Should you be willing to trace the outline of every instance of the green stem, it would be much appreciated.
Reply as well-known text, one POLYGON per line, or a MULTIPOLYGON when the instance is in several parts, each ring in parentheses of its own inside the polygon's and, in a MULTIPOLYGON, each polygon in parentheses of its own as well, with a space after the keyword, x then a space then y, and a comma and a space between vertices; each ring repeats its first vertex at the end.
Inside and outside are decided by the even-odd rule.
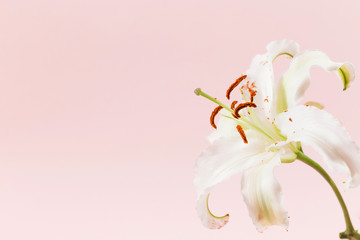
POLYGON ((345 203, 337 187, 334 182, 325 170, 317 163, 304 154, 302 151, 298 151, 300 152, 297 152, 297 159, 298 159, 311 167, 317 171, 329 184, 333 190, 342 208, 342 209, 346 224, 346 228, 345 232, 340 233, 340 238, 345 239, 345 238, 353 240, 360 240, 360 234, 355 230, 353 226, 345 203))

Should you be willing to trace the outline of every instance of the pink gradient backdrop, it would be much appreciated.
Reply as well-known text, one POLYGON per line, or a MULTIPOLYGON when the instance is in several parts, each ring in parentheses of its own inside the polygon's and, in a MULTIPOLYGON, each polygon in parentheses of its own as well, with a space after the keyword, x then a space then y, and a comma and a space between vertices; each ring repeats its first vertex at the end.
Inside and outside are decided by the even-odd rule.
MULTIPOLYGON (((205 136, 213 131, 207 120, 214 105, 192 94, 194 88, 201 87, 216 96, 223 97, 226 86, 247 69, 254 55, 265 51, 266 44, 273 40, 286 38, 297 40, 303 49, 316 48, 323 50, 336 61, 352 61, 360 73, 360 0, 252 1, 172 1, 50 0, 1 0, 0 5, 0 205, 0 239, 66 240, 71 239, 146 239, 280 239, 337 239, 337 234, 345 228, 341 210, 330 188, 314 171, 299 163, 283 166, 275 171, 283 188, 285 204, 291 217, 289 232, 275 226, 261 235, 255 230, 241 197, 239 177, 235 177, 217 188, 210 203, 216 214, 230 212, 230 223, 219 231, 205 229, 196 216, 195 207, 196 194, 192 184, 194 160, 206 145, 205 136)), ((333 74, 314 69, 312 75, 314 80, 306 98, 323 102, 327 110, 339 117, 355 139, 360 140, 359 114, 360 88, 359 80, 345 93, 341 91, 341 84, 333 74)), ((360 229, 360 188, 343 193, 356 227, 360 229)), ((285 68, 288 61, 285 57, 276 62, 278 71, 285 68)), ((335 175, 336 182, 340 185, 344 177, 335 175)), ((317 153, 307 150, 315 159, 319 159, 317 153)))

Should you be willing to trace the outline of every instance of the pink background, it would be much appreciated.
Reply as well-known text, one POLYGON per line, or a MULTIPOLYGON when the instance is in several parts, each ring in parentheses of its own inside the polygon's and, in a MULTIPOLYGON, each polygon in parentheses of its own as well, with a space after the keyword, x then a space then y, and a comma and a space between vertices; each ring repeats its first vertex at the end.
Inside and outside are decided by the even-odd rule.
MULTIPOLYGON (((230 212, 230 223, 221 230, 208 230, 202 226, 195 212, 196 193, 192 184, 194 161, 207 143, 204 138, 213 131, 207 120, 214 105, 194 95, 193 88, 200 87, 222 100, 228 85, 247 69, 254 55, 265 51, 266 44, 273 40, 288 38, 298 41, 303 49, 314 48, 323 50, 334 60, 352 62, 360 73, 360 0, 250 1, 225 1, 203 0, 196 1, 66 0, 59 1, 33 0, 1 0, 0 5, 0 205, 0 239, 35 239, 39 240, 82 239, 165 239, 337 239, 337 234, 345 229, 342 213, 334 195, 324 181, 311 169, 300 163, 284 165, 275 171, 283 189, 285 205, 291 217, 289 231, 274 226, 262 234, 255 231, 240 193, 240 180, 238 176, 220 185, 213 194, 210 203, 214 212, 218 214, 230 212)), ((328 111, 339 117, 354 138, 360 143, 359 111, 360 85, 359 80, 346 92, 341 92, 341 84, 334 74, 314 69, 312 75, 314 80, 306 97, 323 103, 328 111)), ((343 192, 355 226, 360 229, 360 188, 343 192)), ((277 76, 285 69, 289 59, 282 57, 276 62, 277 76)), ((345 177, 332 174, 339 186, 345 177)), ((306 150, 315 159, 321 159, 312 150, 306 150)))

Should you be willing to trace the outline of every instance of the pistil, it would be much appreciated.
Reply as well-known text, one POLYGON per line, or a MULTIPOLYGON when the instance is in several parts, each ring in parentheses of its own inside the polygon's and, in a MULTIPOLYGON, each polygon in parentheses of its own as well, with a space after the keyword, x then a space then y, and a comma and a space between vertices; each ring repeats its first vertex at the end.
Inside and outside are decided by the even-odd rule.
POLYGON ((199 96, 202 96, 212 101, 218 105, 221 106, 226 109, 230 112, 233 113, 233 110, 226 105, 221 102, 218 100, 212 97, 204 92, 199 88, 196 88, 194 91, 195 94, 199 96))

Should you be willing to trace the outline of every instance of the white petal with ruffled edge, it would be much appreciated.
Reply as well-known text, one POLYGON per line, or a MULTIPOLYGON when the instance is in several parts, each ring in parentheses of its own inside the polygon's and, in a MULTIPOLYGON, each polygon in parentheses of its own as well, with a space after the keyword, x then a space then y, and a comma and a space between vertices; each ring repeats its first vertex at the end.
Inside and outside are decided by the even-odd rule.
POLYGON ((310 71, 313 67, 317 66, 322 68, 328 71, 337 71, 339 77, 343 82, 344 90, 349 87, 355 76, 354 71, 352 64, 348 63, 340 63, 331 61, 328 56, 324 53, 316 50, 306 51, 302 53, 295 56, 292 61, 290 65, 288 70, 284 73, 280 80, 280 83, 278 88, 277 103, 277 112, 280 113, 287 109, 292 107, 299 103, 303 97, 306 90, 310 84, 310 71))
POLYGON ((227 222, 228 216, 218 217, 212 215, 207 205, 207 198, 211 190, 218 184, 228 179, 234 175, 242 172, 248 168, 255 165, 265 159, 269 159, 269 157, 272 153, 263 152, 268 144, 266 140, 256 132, 252 130, 247 130, 246 132, 248 140, 253 144, 244 144, 242 139, 240 136, 227 138, 226 137, 222 137, 216 140, 201 154, 197 160, 195 170, 195 177, 194 184, 198 192, 197 209, 199 217, 204 225, 209 228, 220 228, 227 222))
POLYGON ((310 145, 321 154, 325 162, 331 170, 349 174, 350 176, 346 185, 353 187, 360 185, 360 154, 358 148, 352 140, 349 134, 340 122, 327 112, 311 106, 298 106, 282 113, 276 118, 275 123, 283 135, 287 137, 288 141, 299 141, 305 145, 310 145))
MULTIPOLYGON (((202 153, 196 161, 195 172, 195 178, 194 182, 199 194, 206 194, 212 187, 251 166, 256 164, 255 160, 249 160, 259 158, 259 157, 269 144, 265 136, 254 130, 247 130, 246 133, 248 140, 251 144, 244 144, 243 140, 239 134, 233 137, 221 137, 210 144, 202 153)), ((238 132, 235 128, 234 132, 238 132)))
POLYGON ((268 227, 274 225, 279 225, 288 228, 288 215, 282 204, 282 194, 280 186, 274 175, 274 168, 281 164, 280 158, 278 153, 272 153, 271 158, 262 162, 256 166, 245 171, 242 177, 242 194, 249 211, 249 214, 258 231, 263 232, 268 227))
MULTIPOLYGON (((288 55, 293 56, 297 54, 299 50, 299 46, 296 42, 289 40, 273 41, 267 45, 267 53, 260 55, 256 55, 252 61, 249 69, 246 73, 248 77, 246 78, 250 83, 254 83, 257 94, 254 99, 254 103, 258 106, 253 110, 259 117, 263 122, 267 122, 270 124, 274 116, 271 114, 276 112, 271 110, 276 107, 273 100, 274 96, 275 85, 274 76, 273 66, 272 61, 277 57, 284 54, 288 55)), ((248 81, 243 81, 245 83, 248 81)))

